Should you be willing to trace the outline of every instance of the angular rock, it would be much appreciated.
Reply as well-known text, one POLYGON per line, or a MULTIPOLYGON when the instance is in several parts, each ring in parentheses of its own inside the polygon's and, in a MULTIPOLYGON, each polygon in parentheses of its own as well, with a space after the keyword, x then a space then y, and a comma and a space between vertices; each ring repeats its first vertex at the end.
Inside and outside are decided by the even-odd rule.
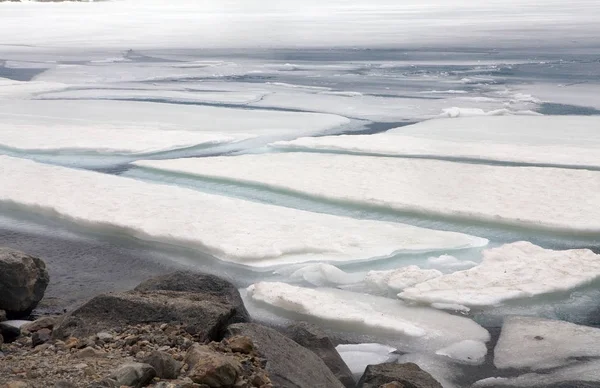
POLYGON ((6 343, 10 343, 17 339, 21 334, 21 332, 20 328, 10 325, 9 324, 0 322, 0 334, 4 338, 4 342, 6 343))
POLYGON ((117 382, 118 386, 130 386, 136 388, 140 388, 149 384, 156 375, 155 371, 150 365, 143 363, 128 363, 115 370, 108 378, 117 382))
POLYGON ((40 259, 12 249, 6 248, 0 248, 0 309, 5 310, 9 318, 17 318, 29 315, 43 297, 49 282, 49 276, 44 262, 40 259))
POLYGON ((442 388, 442 385, 438 382, 428 373, 424 371, 417 365, 413 363, 398 364, 394 363, 383 363, 385 364, 371 365, 367 366, 365 372, 358 383, 357 388, 380 388, 380 386, 391 383, 395 383, 400 384, 400 387, 421 388, 442 388))
POLYGON ((71 336, 82 338, 115 327, 151 323, 178 323, 187 325, 187 331, 195 336, 201 341, 220 340, 226 327, 233 322, 247 321, 250 319, 246 311, 236 288, 225 281, 214 276, 181 272, 180 272, 144 282, 133 291, 97 296, 79 308, 66 315, 60 324, 54 329, 53 336, 59 340, 71 336), (192 285, 185 285, 188 281, 192 285))
POLYGON ((59 317, 54 317, 48 316, 46 317, 42 317, 32 322, 25 324, 20 328, 24 331, 32 333, 38 331, 42 329, 48 329, 52 330, 59 320, 59 317))
POLYGON ((254 345, 252 341, 249 337, 243 336, 234 336, 227 339, 226 343, 234 353, 238 353, 249 354, 254 350, 254 345))
POLYGON ((225 337, 230 337, 239 335, 251 338, 258 353, 267 360, 266 369, 274 386, 285 388, 313 388, 317 387, 338 388, 343 388, 343 385, 316 354, 274 330, 257 324, 243 323, 229 326, 225 337))
POLYGON ((220 302, 231 306, 232 312, 231 316, 228 321, 228 324, 249 322, 250 318, 237 288, 229 282, 223 279, 213 275, 198 273, 186 271, 177 272, 152 278, 143 282, 135 288, 135 291, 143 292, 160 291, 170 291, 181 292, 204 295, 210 295, 220 302))
POLYGON ((176 379, 178 376, 182 366, 182 364, 174 359, 170 354, 164 352, 158 351, 154 351, 148 356, 144 360, 144 362, 152 366, 156 372, 156 376, 162 379, 176 379))
POLYGON ((234 384, 242 370, 241 364, 232 357, 212 351, 209 347, 195 344, 188 350, 184 361, 188 367, 188 377, 195 383, 200 384, 204 384, 212 388, 224 387, 228 387, 234 384))
POLYGON ((286 333, 292 340, 315 353, 318 357, 322 359, 327 366, 346 388, 355 388, 356 382, 352 373, 339 354, 336 350, 335 347, 325 332, 317 326, 304 322, 298 322, 288 327, 286 333))
POLYGON ((48 329, 44 328, 37 331, 33 333, 32 338, 32 347, 36 347, 47 342, 51 340, 51 331, 48 329))

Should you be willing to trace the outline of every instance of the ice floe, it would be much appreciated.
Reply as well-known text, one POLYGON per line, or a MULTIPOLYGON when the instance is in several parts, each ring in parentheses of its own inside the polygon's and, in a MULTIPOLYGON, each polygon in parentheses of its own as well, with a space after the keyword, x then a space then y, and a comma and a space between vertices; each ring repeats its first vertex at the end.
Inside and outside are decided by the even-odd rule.
POLYGON ((137 162, 137 166, 204 177, 222 179, 241 184, 258 184, 271 189, 283 190, 323 200, 429 216, 446 217, 456 220, 481 221, 489 223, 525 227, 534 229, 593 235, 600 234, 600 171, 531 167, 512 167, 430 160, 348 155, 293 152, 287 153, 137 162))
POLYGON ((451 345, 435 352, 438 355, 445 356, 458 361, 468 364, 479 365, 483 363, 487 354, 487 349, 486 344, 480 341, 468 340, 464 340, 451 345))
POLYGON ((357 377, 361 377, 368 365, 374 365, 393 361, 397 359, 398 355, 394 353, 396 349, 386 345, 375 343, 363 343, 359 344, 343 344, 336 346, 336 349, 352 373, 357 377))
POLYGON ((410 265, 408 266, 393 270, 377 271, 369 271, 365 277, 364 280, 366 284, 377 289, 384 291, 398 292, 404 289, 437 277, 442 276, 440 271, 433 269, 422 269, 415 265, 410 265))
MULTIPOLYGON (((336 285, 353 284, 362 280, 362 274, 350 274, 332 265, 323 263, 316 263, 303 266, 297 269, 294 269, 289 275, 290 280, 294 281, 298 281, 302 280, 307 282, 316 286, 325 286, 336 285)), ((275 273, 284 273, 280 270, 275 273)))
POLYGON ((598 328, 584 326, 562 321, 533 317, 510 316, 505 318, 500 337, 494 351, 494 363, 497 368, 509 368, 539 370, 552 368, 577 363, 577 359, 600 357, 600 329, 598 328))
POLYGON ((220 259, 258 267, 312 261, 351 261, 385 257, 398 252, 465 248, 484 245, 488 240, 457 233, 429 230, 401 224, 373 221, 364 221, 302 211, 219 196, 167 185, 152 184, 132 179, 86 171, 46 165, 12 157, 0 156, 0 204, 41 214, 57 216, 82 226, 113 229, 141 239, 182 245, 200 250, 220 259))
POLYGON ((450 303, 468 306, 489 306, 513 299, 528 298, 544 294, 569 290, 587 284, 600 277, 600 256, 587 249, 577 249, 560 251, 542 248, 528 242, 517 242, 490 249, 484 250, 482 263, 470 269, 448 274, 429 280, 406 289, 398 295, 401 299, 430 303, 450 303))
POLYGON ((509 116, 505 117, 471 117, 452 120, 429 120, 420 123, 391 130, 382 134, 353 136, 349 135, 309 138, 302 138, 291 141, 277 142, 270 146, 278 149, 293 150, 308 150, 396 156, 413 156, 435 158, 465 159, 502 162, 552 165, 600 167, 600 156, 597 150, 600 146, 600 134, 596 129, 600 124, 600 117, 569 116, 546 116, 534 117, 509 116))
POLYGON ((397 300, 331 288, 308 289, 278 282, 261 282, 248 287, 248 294, 251 299, 297 319, 315 320, 329 327, 366 334, 392 335, 395 341, 402 341, 407 348, 416 347, 422 351, 433 351, 467 339, 485 342, 489 340, 489 332, 470 319, 452 315, 431 308, 408 306, 397 300))

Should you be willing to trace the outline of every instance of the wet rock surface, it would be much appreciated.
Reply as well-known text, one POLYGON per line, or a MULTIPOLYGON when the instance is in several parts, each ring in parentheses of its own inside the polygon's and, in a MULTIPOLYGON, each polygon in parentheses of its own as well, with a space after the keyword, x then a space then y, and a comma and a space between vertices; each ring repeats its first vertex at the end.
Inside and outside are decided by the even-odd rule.
POLYGON ((368 365, 357 386, 359 388, 379 388, 388 385, 386 388, 391 388, 396 386, 410 388, 442 388, 442 385, 438 382, 428 373, 424 371, 417 365, 413 363, 398 364, 394 363, 386 363, 377 365, 368 365))

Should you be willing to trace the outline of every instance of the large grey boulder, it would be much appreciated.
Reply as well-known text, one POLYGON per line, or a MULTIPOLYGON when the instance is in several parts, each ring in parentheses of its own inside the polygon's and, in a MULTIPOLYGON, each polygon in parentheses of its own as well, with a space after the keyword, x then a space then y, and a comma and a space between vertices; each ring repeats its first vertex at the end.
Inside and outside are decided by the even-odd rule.
POLYGON ((19 251, 7 248, 0 248, 0 310, 6 310, 6 315, 10 318, 18 318, 28 316, 43 297, 49 282, 49 276, 44 262, 40 259, 26 254, 19 251))
POLYGON ((299 322, 291 325, 286 329, 286 334, 297 343, 310 350, 320 357, 333 373, 342 383, 346 388, 355 388, 356 382, 352 373, 339 354, 336 350, 334 344, 323 330, 317 326, 306 322, 299 322))
POLYGON ((185 325, 188 332, 195 335, 199 341, 220 340, 227 326, 232 323, 245 322, 250 320, 236 288, 228 282, 213 276, 183 272, 180 272, 144 282, 133 291, 118 293, 99 295, 67 315, 54 329, 53 336, 58 339, 64 339, 70 336, 81 338, 116 327, 139 324, 156 323, 176 323, 185 325), (193 285, 184 286, 188 282, 193 285))
POLYGON ((368 365, 356 388, 378 388, 384 384, 393 383, 402 387, 411 388, 443 388, 441 384, 434 379, 430 374, 424 371, 417 365, 413 363, 398 364, 394 363, 385 363, 376 365, 368 365))
POLYGON ((226 337, 231 337, 239 335, 251 338, 258 353, 266 359, 266 369, 275 388, 343 388, 343 385, 316 354, 276 331, 272 329, 256 324, 249 323, 233 324, 227 330, 226 337))

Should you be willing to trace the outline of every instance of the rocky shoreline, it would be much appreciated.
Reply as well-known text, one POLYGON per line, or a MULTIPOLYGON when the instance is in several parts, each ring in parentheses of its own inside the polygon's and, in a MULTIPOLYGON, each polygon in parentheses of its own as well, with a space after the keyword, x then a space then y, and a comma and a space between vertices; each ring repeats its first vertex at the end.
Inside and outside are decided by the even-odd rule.
POLYGON ((216 276, 190 272, 178 272, 151 278, 130 291, 98 295, 76 309, 59 316, 45 316, 31 322, 5 320, 27 317, 43 297, 49 278, 43 261, 14 250, 2 248, 0 252, 0 322, 0 353, 0 388, 82 387, 87 388, 113 387, 212 388, 276 388, 399 388, 404 387, 441 388, 440 384, 415 364, 384 364, 368 366, 362 378, 357 382, 328 337, 316 326, 301 322, 279 331, 253 322, 244 305, 237 289, 230 283, 216 276))

